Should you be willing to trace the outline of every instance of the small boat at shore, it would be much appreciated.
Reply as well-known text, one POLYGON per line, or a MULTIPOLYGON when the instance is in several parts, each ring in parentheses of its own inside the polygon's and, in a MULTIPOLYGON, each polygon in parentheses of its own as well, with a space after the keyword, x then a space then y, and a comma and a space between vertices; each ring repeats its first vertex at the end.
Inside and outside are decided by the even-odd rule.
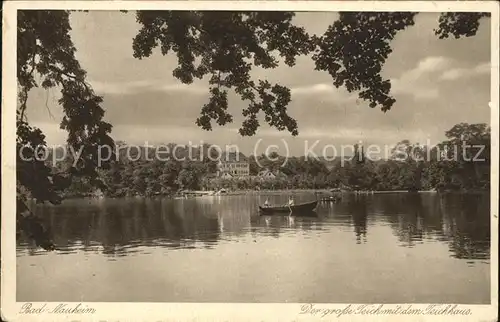
POLYGON ((284 206, 259 206, 260 213, 268 215, 271 214, 289 214, 299 216, 304 214, 308 214, 313 213, 317 206, 318 201, 314 201, 312 202, 304 203, 291 206, 286 205, 284 206))
POLYGON ((324 197, 319 200, 322 202, 338 202, 342 199, 341 198, 334 196, 326 196, 328 197, 324 197))

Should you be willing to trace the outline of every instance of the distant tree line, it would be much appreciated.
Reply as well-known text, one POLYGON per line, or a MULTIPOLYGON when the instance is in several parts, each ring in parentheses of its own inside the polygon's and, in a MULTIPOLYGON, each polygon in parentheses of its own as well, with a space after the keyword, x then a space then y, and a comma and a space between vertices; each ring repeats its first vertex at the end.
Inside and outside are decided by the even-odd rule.
MULTIPOLYGON (((239 190, 315 189, 341 188, 355 190, 403 190, 412 191, 436 189, 465 191, 489 189, 490 179, 490 128, 485 124, 472 124, 460 123, 445 133, 448 139, 433 147, 429 147, 404 140, 395 145, 388 159, 375 160, 359 147, 351 157, 343 159, 339 157, 330 162, 314 157, 287 157, 274 154, 248 157, 250 177, 221 178, 217 176, 217 158, 224 158, 215 154, 208 158, 209 144, 190 151, 186 148, 177 148, 176 157, 163 162, 154 156, 156 152, 145 147, 129 149, 125 156, 125 149, 119 149, 121 155, 106 169, 99 169, 99 177, 104 184, 99 190, 84 178, 74 178, 68 188, 64 190, 63 197, 91 196, 99 192, 108 197, 171 195, 183 189, 208 190, 224 189, 239 190), (257 175, 263 170, 268 170, 275 175, 271 178, 262 178, 257 175)), ((54 172, 64 171, 64 167, 70 167, 73 159, 69 157, 52 167, 54 172)), ((118 142, 118 146, 124 146, 124 142, 118 142)), ((169 144, 171 148, 176 144, 169 144)))

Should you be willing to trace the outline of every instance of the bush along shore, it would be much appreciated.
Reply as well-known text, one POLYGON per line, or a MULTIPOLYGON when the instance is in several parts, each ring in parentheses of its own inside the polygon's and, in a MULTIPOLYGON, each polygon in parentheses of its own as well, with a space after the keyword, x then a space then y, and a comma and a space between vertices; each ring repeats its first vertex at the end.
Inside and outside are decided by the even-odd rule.
MULTIPOLYGON (((400 191, 484 191, 490 188, 490 128, 484 124, 463 124, 455 126, 446 132, 447 140, 434 147, 424 146, 404 140, 395 145, 389 158, 375 161, 367 157, 362 148, 356 147, 354 155, 349 158, 286 157, 277 155, 241 156, 249 165, 249 174, 244 176, 221 177, 218 172, 218 163, 212 159, 198 157, 202 155, 208 155, 209 144, 204 145, 193 152, 179 147, 177 151, 178 160, 197 160, 195 161, 179 161, 175 160, 161 161, 154 158, 154 152, 147 149, 132 151, 128 158, 121 154, 105 169, 98 169, 98 178, 102 185, 97 185, 85 178, 76 176, 72 178, 71 183, 62 193, 62 197, 104 197, 147 196, 174 196, 185 190, 199 190, 218 191, 222 189, 236 193, 244 191, 260 191, 327 190, 335 188, 347 191, 372 191, 377 192, 400 191), (465 145, 469 146, 468 150, 453 148, 465 145)), ((66 159, 51 166, 55 173, 63 172, 74 163, 69 155, 66 159)), ((126 146, 124 142, 118 142, 117 145, 126 146)))

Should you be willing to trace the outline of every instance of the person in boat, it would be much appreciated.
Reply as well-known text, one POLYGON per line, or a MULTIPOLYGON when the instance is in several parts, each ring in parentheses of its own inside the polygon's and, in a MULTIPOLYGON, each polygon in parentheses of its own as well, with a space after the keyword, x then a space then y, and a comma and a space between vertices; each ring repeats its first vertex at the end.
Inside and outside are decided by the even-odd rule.
POLYGON ((270 204, 268 199, 266 199, 264 203, 264 207, 268 208, 269 206, 270 208, 270 204))

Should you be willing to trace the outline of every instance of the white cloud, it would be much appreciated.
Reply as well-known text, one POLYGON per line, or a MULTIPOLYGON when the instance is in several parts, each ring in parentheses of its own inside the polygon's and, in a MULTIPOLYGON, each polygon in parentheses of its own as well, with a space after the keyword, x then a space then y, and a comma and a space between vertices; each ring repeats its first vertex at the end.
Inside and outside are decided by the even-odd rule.
POLYGON ((391 92, 395 94, 405 94, 410 95, 417 99, 431 99, 439 97, 439 90, 433 76, 447 68, 452 64, 451 60, 445 57, 439 56, 430 56, 420 61, 415 68, 409 70, 403 73, 399 78, 391 79, 391 92))
POLYGON ((418 65, 413 71, 418 75, 439 70, 446 68, 450 64, 450 60, 447 58, 440 56, 432 56, 424 59, 420 61, 418 65))
POLYGON ((453 68, 455 69, 451 69, 444 72, 443 73, 440 78, 442 80, 454 80, 458 79, 462 77, 467 73, 467 69, 459 68, 453 68))
POLYGON ((431 99, 439 97, 439 92, 437 88, 429 85, 419 83, 415 81, 408 81, 403 78, 398 79, 391 79, 391 93, 396 94, 405 94, 410 95, 417 99, 431 99))
POLYGON ((317 94, 320 93, 333 93, 337 90, 333 85, 321 83, 320 84, 316 84, 297 87, 291 89, 292 93, 292 94, 299 95, 317 94))
POLYGON ((474 68, 474 71, 478 74, 482 74, 491 73, 491 63, 489 62, 485 62, 478 65, 474 68))
MULTIPOLYGON (((452 61, 448 58, 441 56, 430 56, 419 61, 415 67, 405 72, 398 78, 391 79, 392 88, 390 93, 399 94, 405 94, 410 95, 418 99, 433 99, 439 97, 439 91, 436 84, 432 84, 434 80, 433 76, 440 73, 451 65, 452 61)), ((331 84, 325 83, 319 83, 310 85, 292 88, 292 97, 297 96, 305 96, 318 97, 318 99, 341 102, 355 102, 358 98, 357 93, 349 93, 343 88, 337 88, 331 84)))
POLYGON ((337 88, 331 84, 323 83, 314 84, 303 86, 295 87, 291 89, 292 98, 299 96, 313 96, 318 98, 322 100, 341 101, 341 102, 354 101, 358 98, 356 93, 350 93, 346 90, 342 88, 337 88))
POLYGON ((440 56, 432 56, 424 59, 419 62, 416 67, 405 72, 399 78, 391 79, 392 88, 391 92, 397 94, 405 94, 410 95, 417 99, 422 99, 427 100, 436 98, 440 95, 439 84, 440 81, 449 81, 467 77, 474 77, 478 75, 490 73, 490 63, 483 63, 471 68, 455 67, 457 62, 448 58, 440 56))
POLYGON ((142 80, 122 82, 105 82, 94 80, 89 81, 89 82, 97 94, 119 94, 126 95, 139 93, 160 91, 161 92, 188 92, 194 94, 204 94, 209 92, 207 87, 192 84, 188 85, 180 83, 169 83, 165 84, 165 82, 161 80, 142 80))
POLYGON ((489 74, 491 71, 490 62, 486 62, 477 65, 477 66, 470 68, 453 68, 445 71, 440 75, 440 80, 449 81, 460 79, 460 78, 473 77, 480 75, 489 74))
MULTIPOLYGON (((417 130, 410 130, 406 129, 402 134, 399 130, 393 128, 381 129, 371 129, 364 127, 356 127, 336 126, 334 129, 305 127, 299 129, 300 139, 307 139, 324 140, 331 139, 353 141, 357 142, 371 140, 379 142, 395 143, 402 139, 408 139, 413 142, 425 142, 429 137, 427 131, 419 129, 417 130)), ((273 137, 280 138, 286 136, 286 132, 279 131, 272 128, 262 128, 264 129, 259 129, 257 133, 259 137, 273 137)))

